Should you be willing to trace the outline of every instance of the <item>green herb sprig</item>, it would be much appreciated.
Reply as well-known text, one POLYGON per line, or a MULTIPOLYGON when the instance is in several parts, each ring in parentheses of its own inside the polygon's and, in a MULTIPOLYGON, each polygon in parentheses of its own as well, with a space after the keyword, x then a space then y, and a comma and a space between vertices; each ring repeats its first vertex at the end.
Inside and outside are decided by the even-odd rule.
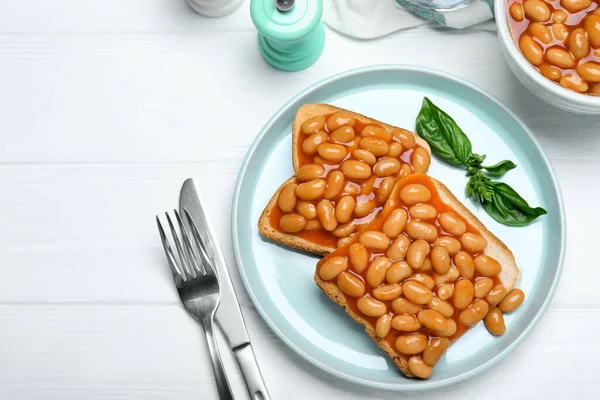
POLYGON ((504 160, 494 165, 488 166, 482 165, 487 155, 473 154, 470 140, 451 117, 425 97, 423 101, 422 107, 416 120, 416 131, 430 145, 432 152, 450 164, 465 168, 469 180, 466 186, 466 194, 480 203, 485 211, 493 218, 500 223, 511 226, 523 226, 529 224, 538 217, 547 213, 543 208, 539 207, 532 208, 515 190, 505 183, 492 180, 491 177, 500 177, 516 167, 515 163, 509 160, 504 160))

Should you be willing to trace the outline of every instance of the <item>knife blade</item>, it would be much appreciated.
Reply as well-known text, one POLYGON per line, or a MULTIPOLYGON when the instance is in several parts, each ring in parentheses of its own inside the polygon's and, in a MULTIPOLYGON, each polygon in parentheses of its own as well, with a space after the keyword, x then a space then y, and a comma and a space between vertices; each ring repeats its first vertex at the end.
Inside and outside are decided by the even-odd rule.
POLYGON ((219 279, 220 291, 220 302, 216 314, 216 319, 235 357, 244 378, 251 399, 270 399, 255 358, 242 314, 226 263, 216 235, 206 214, 194 181, 191 177, 185 181, 180 192, 179 207, 181 214, 186 210, 199 229, 199 233, 206 244, 208 254, 214 264, 219 279))

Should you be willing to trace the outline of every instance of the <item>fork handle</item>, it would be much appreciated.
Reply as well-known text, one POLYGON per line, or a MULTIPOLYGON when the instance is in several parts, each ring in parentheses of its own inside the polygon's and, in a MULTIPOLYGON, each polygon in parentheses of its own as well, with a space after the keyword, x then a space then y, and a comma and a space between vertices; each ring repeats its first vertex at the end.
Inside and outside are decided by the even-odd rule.
POLYGON ((250 396, 251 400, 270 400, 270 397, 268 393, 262 377, 253 351, 250 342, 245 345, 233 350, 236 359, 241 371, 248 391, 250 396))
POLYGON ((214 333, 214 322, 212 317, 202 319, 202 324, 204 329, 212 364, 213 369, 216 380, 220 400, 233 400, 234 398, 224 369, 223 364, 217 345, 216 339, 214 333))

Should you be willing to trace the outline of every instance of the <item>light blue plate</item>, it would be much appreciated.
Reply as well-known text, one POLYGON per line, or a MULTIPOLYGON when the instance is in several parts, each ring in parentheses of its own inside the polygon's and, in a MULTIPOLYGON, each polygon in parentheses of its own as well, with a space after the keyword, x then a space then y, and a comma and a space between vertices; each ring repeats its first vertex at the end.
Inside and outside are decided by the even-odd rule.
POLYGON ((241 168, 232 206, 232 235, 235 254, 243 282, 258 311, 277 335, 296 352, 315 365, 344 379, 373 387, 402 391, 436 388, 469 378, 498 361, 516 347, 539 321, 550 301, 560 278, 565 250, 565 214, 557 180, 546 156, 528 128, 500 102, 471 84, 439 72, 408 66, 378 66, 349 71, 329 78, 305 90, 282 107, 265 126, 252 145, 241 168), (291 126, 297 109, 304 103, 331 103, 413 131, 423 96, 427 96, 453 117, 470 138, 475 152, 487 155, 489 165, 506 158, 517 162, 518 168, 508 173, 505 178, 530 204, 543 206, 549 213, 528 227, 510 228, 497 223, 464 195, 466 180, 463 171, 443 164, 434 158, 429 171, 430 175, 443 181, 477 216, 483 223, 512 249, 521 270, 521 278, 517 284, 526 294, 526 300, 516 312, 506 316, 507 331, 502 337, 492 337, 480 323, 454 344, 436 366, 432 377, 427 380, 407 379, 365 333, 363 327, 352 320, 318 288, 312 279, 318 257, 282 247, 262 239, 258 232, 257 221, 263 209, 278 186, 293 174, 291 155, 291 126))

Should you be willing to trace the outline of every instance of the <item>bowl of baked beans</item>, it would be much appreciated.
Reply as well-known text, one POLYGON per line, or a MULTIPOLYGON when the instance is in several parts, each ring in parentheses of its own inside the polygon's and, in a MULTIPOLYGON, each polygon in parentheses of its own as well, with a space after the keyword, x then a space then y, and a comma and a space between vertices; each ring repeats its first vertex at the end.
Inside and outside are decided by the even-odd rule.
POLYGON ((543 100, 558 107, 572 112, 584 114, 600 114, 600 0, 497 0, 495 4, 495 13, 500 45, 508 65, 523 85, 543 100))

